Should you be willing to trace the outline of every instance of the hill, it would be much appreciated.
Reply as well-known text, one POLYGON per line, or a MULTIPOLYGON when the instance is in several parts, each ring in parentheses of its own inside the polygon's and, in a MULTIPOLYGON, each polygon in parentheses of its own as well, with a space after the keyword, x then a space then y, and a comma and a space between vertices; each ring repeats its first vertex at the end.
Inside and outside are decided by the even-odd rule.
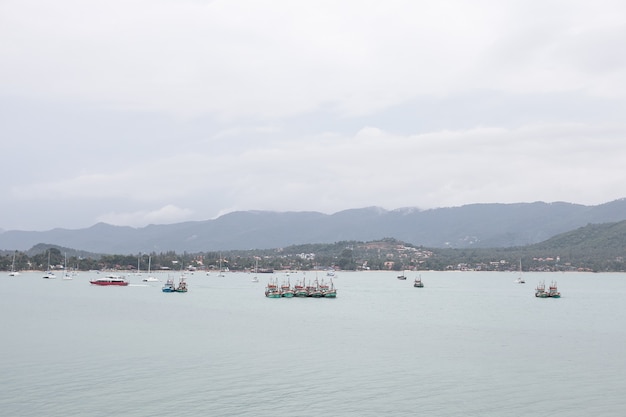
POLYGON ((190 252, 278 248, 293 245, 315 243, 330 243, 342 241, 369 241, 390 237, 415 245, 436 248, 479 248, 524 246, 544 241, 554 236, 591 223, 605 223, 626 220, 626 198, 595 206, 589 206, 560 202, 555 203, 475 204, 458 207, 423 210, 408 208, 389 211, 375 207, 347 210, 330 215, 316 212, 277 212, 255 211, 234 212, 211 220, 162 225, 150 225, 142 228, 122 227, 100 223, 88 228, 75 230, 55 229, 48 231, 6 231, 0 234, 0 250, 25 250, 39 243, 70 247, 97 253, 142 253, 167 251, 190 252))

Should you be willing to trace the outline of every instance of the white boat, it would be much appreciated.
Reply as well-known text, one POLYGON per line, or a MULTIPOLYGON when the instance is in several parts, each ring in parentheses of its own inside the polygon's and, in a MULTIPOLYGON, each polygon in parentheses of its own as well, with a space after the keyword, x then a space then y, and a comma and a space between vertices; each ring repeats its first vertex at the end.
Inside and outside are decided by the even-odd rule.
POLYGON ((255 257, 255 274, 252 279, 251 281, 254 282, 259 282, 259 280, 257 276, 258 270, 258 258, 255 257))
POLYGON ((65 252, 64 270, 63 279, 66 280, 72 280, 73 278, 70 274, 67 269, 67 256, 65 252))
POLYGON ((222 256, 220 252, 219 265, 219 270, 218 277, 225 277, 224 270, 222 267, 222 256))
POLYGON ((520 283, 521 284, 525 283, 525 281, 522 275, 522 269, 521 260, 520 258, 519 265, 519 275, 517 279, 515 281, 516 283, 520 283))
POLYGON ((148 272, 148 276, 141 281, 146 282, 159 282, 159 279, 155 277, 150 275, 151 273, 151 256, 149 256, 148 272))
POLYGON ((46 279, 55 279, 56 277, 56 275, 51 271, 50 266, 50 252, 48 249, 48 264, 46 272, 44 274, 43 278, 46 279))
POLYGON ((14 251, 13 258, 11 268, 11 270, 8 275, 11 276, 19 276, 20 274, 19 272, 15 270, 15 260, 16 254, 14 251))

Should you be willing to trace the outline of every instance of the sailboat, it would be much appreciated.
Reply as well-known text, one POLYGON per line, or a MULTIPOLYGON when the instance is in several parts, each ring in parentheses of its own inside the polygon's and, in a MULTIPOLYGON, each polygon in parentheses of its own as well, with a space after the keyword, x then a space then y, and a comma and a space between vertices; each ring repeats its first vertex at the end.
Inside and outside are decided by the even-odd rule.
POLYGON ((141 252, 138 257, 137 266, 137 267, 136 271, 134 275, 139 276, 141 276, 140 266, 141 252))
POLYGON ((14 251, 13 258, 11 267, 11 271, 9 272, 9 276, 18 276, 21 274, 15 270, 15 260, 16 254, 14 251))
POLYGON ((46 272, 44 274, 43 278, 46 279, 55 279, 56 277, 56 275, 51 271, 50 266, 50 252, 48 249, 48 264, 46 272))
POLYGON ((402 280, 406 280, 407 278, 403 270, 402 274, 397 276, 397 279, 402 280))
POLYGON ((525 281, 522 275, 522 269, 521 260, 520 258, 519 265, 519 275, 517 279, 515 281, 516 283, 520 283, 521 284, 525 283, 525 281))
POLYGON ((255 274, 253 278, 252 277, 252 282, 259 282, 259 280, 257 276, 258 270, 258 258, 255 258, 255 274))
POLYGON ((67 269, 67 255, 65 252, 64 268, 64 272, 63 279, 66 280, 72 280, 73 278, 70 274, 67 269))
POLYGON ((223 277, 225 276, 224 271, 222 267, 222 256, 220 252, 219 265, 219 270, 218 277, 223 277))
POLYGON ((151 256, 149 256, 148 271, 148 277, 144 278, 143 281, 146 282, 157 282, 160 280, 150 275, 151 273, 151 256))

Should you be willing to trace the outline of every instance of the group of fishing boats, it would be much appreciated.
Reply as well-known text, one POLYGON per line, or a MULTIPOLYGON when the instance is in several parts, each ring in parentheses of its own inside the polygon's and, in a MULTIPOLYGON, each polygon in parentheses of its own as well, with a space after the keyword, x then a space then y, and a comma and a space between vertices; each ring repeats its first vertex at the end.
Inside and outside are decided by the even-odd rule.
POLYGON ((304 279, 301 282, 297 283, 292 287, 289 281, 278 284, 277 280, 273 280, 268 283, 265 289, 265 296, 269 298, 309 298, 336 298, 337 294, 332 278, 329 283, 316 280, 307 284, 304 279))
POLYGON ((547 291, 545 288, 545 284, 542 280, 537 286, 535 290, 535 297, 540 298, 561 298, 561 293, 558 291, 556 282, 552 282, 547 291))
POLYGON ((184 293, 188 291, 187 283, 186 282, 184 277, 181 277, 177 286, 175 284, 173 279, 172 278, 168 278, 166 282, 162 288, 162 292, 167 293, 173 293, 175 292, 180 293, 184 293))

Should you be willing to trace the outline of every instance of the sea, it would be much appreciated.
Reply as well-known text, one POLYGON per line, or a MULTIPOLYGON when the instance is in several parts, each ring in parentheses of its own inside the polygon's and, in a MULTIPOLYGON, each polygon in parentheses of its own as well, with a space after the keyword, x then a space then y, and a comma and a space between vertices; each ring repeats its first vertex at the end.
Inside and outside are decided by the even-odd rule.
POLYGON ((259 274, 259 282, 252 282, 253 274, 230 272, 223 277, 199 272, 187 275, 188 293, 164 293, 160 290, 168 274, 156 274, 162 282, 143 282, 141 276, 127 275, 132 283, 126 287, 97 287, 88 281, 103 275, 84 271, 71 280, 42 278, 42 272, 26 272, 17 277, 0 276, 6 292, 0 303, 0 416, 303 416, 595 416, 626 416, 626 273, 524 273, 526 284, 516 284, 517 273, 419 271, 425 288, 412 287, 418 272, 409 272, 407 281, 397 280, 398 272, 339 272, 333 280, 338 292, 336 299, 268 299, 263 294, 268 281, 330 280, 324 272, 259 274), (535 298, 533 289, 539 283, 557 281, 561 299, 535 298))

